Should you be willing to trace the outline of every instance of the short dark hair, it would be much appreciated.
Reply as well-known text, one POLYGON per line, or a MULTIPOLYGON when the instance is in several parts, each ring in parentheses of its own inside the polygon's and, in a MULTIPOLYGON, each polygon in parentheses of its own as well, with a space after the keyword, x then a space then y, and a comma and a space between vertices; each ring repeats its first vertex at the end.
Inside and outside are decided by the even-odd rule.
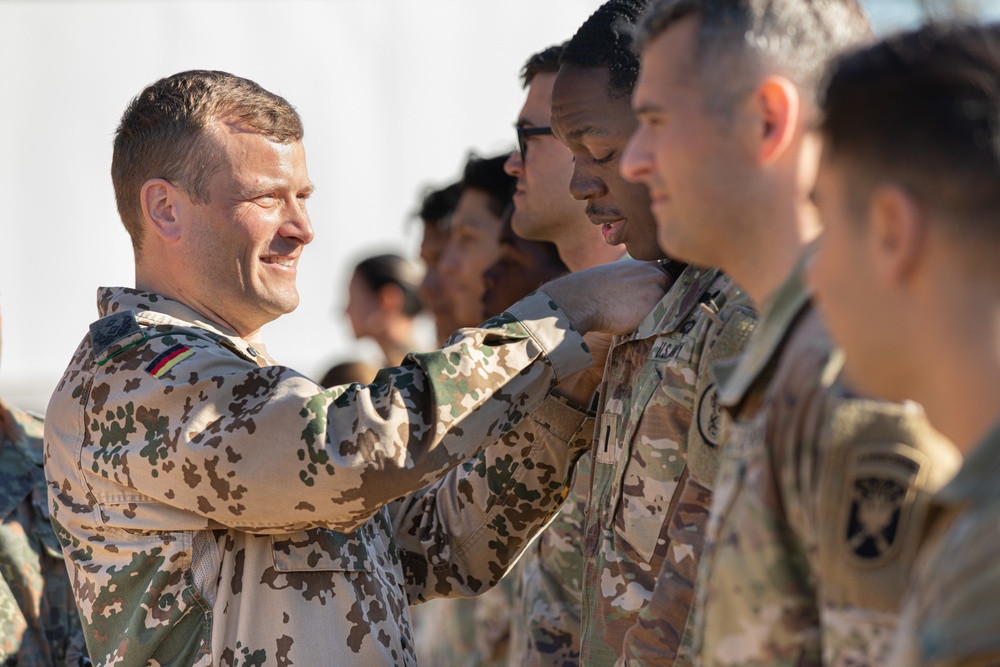
POLYGON ((417 214, 426 226, 447 230, 450 226, 450 219, 456 207, 461 194, 462 186, 461 182, 455 182, 443 188, 430 190, 423 197, 417 214))
POLYGON ((422 278, 421 272, 415 265, 399 255, 393 254, 383 254, 366 258, 357 264, 355 268, 355 274, 362 278, 373 291, 377 292, 383 287, 390 284, 399 287, 404 297, 403 308, 403 314, 412 317, 422 312, 423 305, 419 295, 419 288, 422 278))
POLYGON ((610 74, 608 95, 612 97, 626 97, 631 95, 637 81, 639 69, 639 58, 633 46, 633 27, 647 5, 647 0, 609 0, 590 16, 566 44, 560 63, 585 68, 607 68, 610 74))
POLYGON ((474 188, 483 191, 489 195, 490 200, 489 207, 498 217, 502 217, 504 213, 513 203, 513 194, 516 184, 516 178, 510 176, 504 170, 504 165, 510 154, 505 154, 487 158, 483 158, 471 153, 463 170, 462 189, 474 188))
POLYGON ((790 78, 811 105, 816 106, 819 89, 829 60, 845 50, 871 38, 871 28, 859 0, 652 0, 636 29, 636 46, 641 51, 652 40, 678 21, 697 14, 699 20, 696 59, 701 79, 708 80, 710 110, 727 115, 734 103, 755 86, 761 75, 778 70, 790 78), (712 75, 705 76, 710 66, 712 75))
POLYGON ((215 121, 227 121, 260 133, 275 142, 288 143, 301 140, 304 133, 300 118, 295 110, 285 99, 266 90, 255 82, 220 71, 193 70, 178 73, 159 80, 145 88, 127 107, 115 132, 111 172, 119 214, 138 254, 142 243, 143 218, 140 196, 142 185, 152 178, 162 178, 180 187, 197 203, 208 203, 208 182, 220 165, 219 159, 202 152, 207 129, 215 121))
POLYGON ((833 65, 823 101, 821 129, 828 157, 846 162, 851 204, 866 207, 873 186, 891 180, 904 188, 919 202, 961 228, 956 230, 960 236, 974 240, 977 231, 996 235, 996 217, 1000 209, 1000 24, 984 25, 931 25, 892 37, 863 50, 845 56, 833 65))
POLYGON ((558 72, 560 59, 565 48, 566 42, 558 45, 554 45, 547 48, 530 56, 524 65, 521 71, 521 78, 523 83, 523 87, 526 88, 530 85, 535 76, 542 74, 555 74, 558 72))

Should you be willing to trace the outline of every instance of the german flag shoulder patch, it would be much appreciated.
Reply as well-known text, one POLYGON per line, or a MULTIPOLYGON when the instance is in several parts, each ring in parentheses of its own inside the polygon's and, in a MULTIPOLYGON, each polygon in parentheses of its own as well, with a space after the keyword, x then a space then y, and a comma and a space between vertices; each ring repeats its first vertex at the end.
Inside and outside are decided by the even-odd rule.
POLYGON ((163 352, 156 357, 145 367, 145 371, 156 378, 161 378, 175 366, 182 361, 194 354, 194 350, 187 346, 182 344, 176 344, 163 352))

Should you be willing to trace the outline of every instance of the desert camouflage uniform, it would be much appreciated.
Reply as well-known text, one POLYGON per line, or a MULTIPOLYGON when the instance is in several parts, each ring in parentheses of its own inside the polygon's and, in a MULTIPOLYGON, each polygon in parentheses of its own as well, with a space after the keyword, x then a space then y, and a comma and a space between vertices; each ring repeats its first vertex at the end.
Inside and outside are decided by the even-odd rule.
POLYGON ((874 665, 884 663, 897 619, 900 596, 907 583, 929 497, 955 470, 957 453, 951 444, 929 429, 919 406, 884 403, 851 396, 836 381, 842 363, 801 281, 800 265, 776 294, 744 356, 736 363, 717 364, 721 402, 732 415, 711 511, 707 546, 698 579, 699 608, 693 642, 699 663, 707 667, 740 666, 874 665))
POLYGON ((542 293, 530 296, 485 328, 465 330, 440 351, 411 355, 403 367, 383 371, 374 384, 322 389, 239 338, 224 334, 184 306, 161 296, 118 287, 99 291, 100 315, 74 356, 50 401, 45 441, 53 525, 74 568, 73 583, 91 653, 101 664, 245 665, 414 665, 407 604, 437 596, 478 594, 497 582, 536 527, 559 505, 576 457, 588 440, 577 433, 593 428, 565 403, 546 395, 553 381, 588 365, 589 353, 560 310, 542 293), (438 480, 436 484, 402 500, 391 515, 386 503, 438 480), (500 441, 473 459, 483 445, 500 441))
POLYGON ((1000 426, 997 426, 971 453, 956 476, 933 497, 930 514, 932 519, 926 531, 914 577, 906 591, 895 648, 889 664, 893 667, 994 667, 1000 664, 1000 486, 1000 426))
POLYGON ((588 666, 612 665, 621 653, 624 636, 649 598, 664 559, 696 562, 700 555, 689 548, 692 533, 700 530, 698 525, 683 525, 691 502, 708 503, 708 497, 681 496, 689 475, 710 483, 717 468, 718 414, 710 361, 739 353, 755 319, 741 292, 719 271, 688 267, 633 334, 616 339, 609 354, 598 404, 598 421, 591 457, 592 471, 584 536, 578 533, 549 538, 550 526, 540 540, 554 539, 584 551, 579 555, 558 553, 553 567, 543 559, 539 564, 555 585, 526 593, 522 609, 534 612, 539 607, 560 615, 528 619, 531 637, 551 638, 558 617, 571 618, 570 606, 578 602, 581 589, 571 589, 575 581, 582 581, 580 644, 577 649, 560 642, 533 641, 526 664, 563 665, 581 663, 588 666), (582 576, 556 567, 583 562, 582 576))
POLYGON ((42 461, 42 419, 0 402, 0 560, 0 664, 23 667, 57 667, 87 665, 83 637, 62 553, 50 523, 42 461))

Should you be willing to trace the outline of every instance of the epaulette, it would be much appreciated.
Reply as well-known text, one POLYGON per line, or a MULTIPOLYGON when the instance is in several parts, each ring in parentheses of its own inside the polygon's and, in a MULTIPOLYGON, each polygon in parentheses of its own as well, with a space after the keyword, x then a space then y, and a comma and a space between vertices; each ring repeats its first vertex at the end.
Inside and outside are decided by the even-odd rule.
POLYGON ((90 337, 97 365, 102 365, 113 357, 126 349, 146 339, 146 332, 140 327, 132 310, 125 310, 102 318, 90 324, 90 337))

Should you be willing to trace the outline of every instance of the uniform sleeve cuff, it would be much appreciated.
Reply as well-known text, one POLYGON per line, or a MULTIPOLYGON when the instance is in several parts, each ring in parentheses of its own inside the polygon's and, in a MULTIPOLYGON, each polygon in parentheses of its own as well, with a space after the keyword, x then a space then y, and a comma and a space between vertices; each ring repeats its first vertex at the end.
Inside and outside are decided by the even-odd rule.
POLYGON ((552 366, 557 382, 592 365, 593 361, 589 349, 580 334, 573 329, 566 314, 544 292, 536 291, 512 306, 507 312, 520 321, 539 345, 552 366))

